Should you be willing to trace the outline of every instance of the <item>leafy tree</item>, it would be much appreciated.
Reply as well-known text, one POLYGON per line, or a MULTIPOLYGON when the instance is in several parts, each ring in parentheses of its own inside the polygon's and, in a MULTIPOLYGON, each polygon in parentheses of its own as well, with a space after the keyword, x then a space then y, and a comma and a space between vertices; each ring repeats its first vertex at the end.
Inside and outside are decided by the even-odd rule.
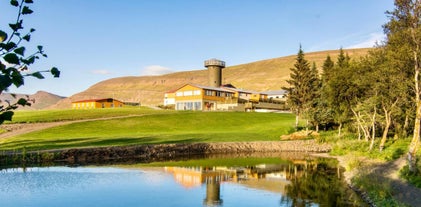
POLYGON ((293 68, 289 69, 291 70, 290 79, 286 81, 290 87, 284 87, 282 88, 288 92, 288 99, 287 101, 292 111, 294 111, 296 115, 296 121, 295 126, 298 130, 298 123, 299 117, 303 115, 307 116, 309 111, 312 106, 312 102, 315 97, 316 93, 314 89, 315 81, 317 81, 316 76, 313 74, 309 64, 305 57, 304 53, 300 45, 299 51, 297 55, 296 61, 293 68))
POLYGON ((387 12, 390 20, 387 24, 384 25, 384 29, 387 36, 387 44, 389 49, 395 51, 402 52, 409 55, 408 58, 397 60, 404 60, 406 64, 412 67, 414 97, 414 101, 416 105, 415 112, 415 117, 413 137, 408 152, 409 168, 411 172, 416 172, 416 153, 419 148, 420 143, 421 123, 421 102, 420 98, 421 88, 420 82, 421 62, 421 0, 395 0, 395 10, 387 12))
MULTIPOLYGON (((33 13, 29 6, 34 2, 31 0, 11 0, 10 4, 18 9, 16 21, 9 24, 10 31, 4 31, 0 29, 0 94, 9 89, 9 87, 13 85, 17 87, 24 85, 24 79, 29 76, 41 79, 45 78, 42 73, 46 72, 50 73, 55 77, 59 77, 60 71, 54 67, 49 70, 32 72, 29 72, 29 68, 35 61, 41 57, 47 57, 42 45, 38 45, 35 52, 28 54, 25 44, 26 43, 30 42, 32 35, 35 31, 35 29, 31 28, 27 30, 24 29, 23 20, 23 16, 25 16, 33 13)), ((26 106, 30 105, 27 99, 21 98, 16 103, 4 105, 0 106, 0 124, 7 120, 11 120, 13 114, 13 110, 21 106, 26 106)))

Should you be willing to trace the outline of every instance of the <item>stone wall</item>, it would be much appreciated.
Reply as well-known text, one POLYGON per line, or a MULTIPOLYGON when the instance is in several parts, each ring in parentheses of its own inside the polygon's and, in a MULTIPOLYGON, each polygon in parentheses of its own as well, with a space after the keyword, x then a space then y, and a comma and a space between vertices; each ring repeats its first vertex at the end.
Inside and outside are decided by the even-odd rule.
POLYGON ((174 144, 147 145, 116 147, 87 148, 62 150, 53 152, 56 154, 54 161, 58 161, 72 163, 86 163, 125 160, 132 160, 148 162, 168 159, 186 156, 213 154, 217 154, 248 153, 292 152, 303 152, 307 153, 314 152, 314 153, 329 152, 332 148, 326 144, 319 144, 314 140, 297 140, 295 141, 284 141, 262 142, 233 142, 211 143, 174 144))
POLYGON ((293 140, 295 141, 241 142, 200 143, 163 144, 153 145, 121 146, 90 148, 82 148, 44 151, 13 153, 4 153, 0 155, 0 166, 21 165, 30 165, 45 164, 49 165, 60 164, 58 165, 67 164, 74 165, 85 164, 120 163, 147 162, 173 160, 180 160, 190 158, 204 158, 210 155, 236 155, 240 154, 245 155, 272 153, 294 152, 298 154, 315 153, 329 152, 332 148, 326 144, 320 144, 313 140, 293 140))

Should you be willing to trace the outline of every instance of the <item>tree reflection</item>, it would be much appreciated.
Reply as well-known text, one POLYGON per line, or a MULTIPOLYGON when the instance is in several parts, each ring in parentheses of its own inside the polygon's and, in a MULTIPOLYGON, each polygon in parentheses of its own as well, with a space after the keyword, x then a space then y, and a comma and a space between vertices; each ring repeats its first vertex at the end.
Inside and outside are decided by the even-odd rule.
POLYGON ((286 186, 286 195, 282 197, 280 204, 283 206, 296 206, 300 207, 311 206, 316 203, 322 206, 359 206, 362 204, 357 204, 350 200, 349 196, 349 190, 344 184, 340 176, 340 172, 339 168, 335 168, 329 167, 326 163, 320 162, 322 163, 312 163, 305 165, 294 165, 290 166, 291 172, 288 179, 291 181, 290 185, 286 186))

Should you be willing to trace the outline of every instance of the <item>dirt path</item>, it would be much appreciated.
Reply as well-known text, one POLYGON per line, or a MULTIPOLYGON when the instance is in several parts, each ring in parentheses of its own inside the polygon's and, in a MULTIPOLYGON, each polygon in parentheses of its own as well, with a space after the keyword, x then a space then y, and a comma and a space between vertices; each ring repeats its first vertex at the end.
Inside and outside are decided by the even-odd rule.
POLYGON ((378 165, 374 167, 372 174, 379 176, 380 180, 382 180, 387 183, 389 183, 392 189, 393 196, 398 200, 404 203, 414 207, 421 206, 421 189, 409 184, 404 180, 400 179, 398 174, 399 170, 403 168, 407 164, 406 156, 402 156, 402 157, 394 161, 378 165))
MULTIPOLYGON (((372 178, 373 182, 379 182, 384 183, 389 185, 392 191, 393 197, 398 201, 407 205, 415 207, 421 206, 421 189, 414 186, 408 183, 404 180, 399 177, 399 170, 405 166, 407 162, 405 156, 403 156, 398 159, 387 163, 373 161, 368 159, 360 160, 364 165, 359 171, 356 169, 349 171, 344 172, 344 177, 345 181, 349 184, 351 188, 356 187, 351 185, 351 179, 358 174, 362 173, 370 178, 372 178)), ((337 159, 342 167, 348 166, 349 157, 345 156, 331 156, 325 152, 321 154, 313 154, 316 156, 324 157, 328 157, 337 159)), ((366 202, 371 203, 370 197, 369 199, 364 192, 359 192, 365 195, 361 195, 366 202)))
POLYGON ((41 130, 58 126, 66 125, 74 123, 87 122, 91 121, 106 120, 117 119, 133 117, 138 117, 143 116, 145 115, 126 115, 128 116, 109 117, 103 118, 89 119, 79 120, 69 121, 53 122, 39 123, 17 124, 4 124, 0 126, 2 128, 6 130, 7 132, 0 134, 0 140, 6 139, 12 137, 32 132, 41 130))

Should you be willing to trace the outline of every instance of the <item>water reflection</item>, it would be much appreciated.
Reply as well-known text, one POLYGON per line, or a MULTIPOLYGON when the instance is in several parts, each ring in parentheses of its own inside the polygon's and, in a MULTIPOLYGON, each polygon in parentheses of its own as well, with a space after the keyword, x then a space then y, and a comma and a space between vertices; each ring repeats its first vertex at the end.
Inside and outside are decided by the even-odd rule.
POLYGON ((175 180, 184 187, 189 188, 196 186, 206 185, 206 195, 203 201, 203 206, 222 206, 223 202, 221 198, 221 183, 236 183, 249 188, 262 190, 276 193, 281 197, 280 202, 280 206, 312 206, 316 205, 325 206, 359 206, 363 205, 353 193, 346 187, 341 177, 341 171, 339 166, 332 167, 326 163, 313 160, 294 160, 287 164, 262 164, 253 166, 241 167, 165 167, 166 171, 173 174, 175 180))
POLYGON ((278 163, 264 164, 244 164, 244 157, 239 164, 213 166, 181 167, 177 166, 165 167, 142 167, 127 165, 116 167, 62 167, 15 169, 0 170, 0 206, 4 207, 25 206, 132 206, 206 206, 210 207, 221 206, 225 207, 240 206, 359 206, 343 184, 341 178, 341 172, 335 163, 326 160, 312 159, 298 159, 287 161, 279 159, 278 163))

